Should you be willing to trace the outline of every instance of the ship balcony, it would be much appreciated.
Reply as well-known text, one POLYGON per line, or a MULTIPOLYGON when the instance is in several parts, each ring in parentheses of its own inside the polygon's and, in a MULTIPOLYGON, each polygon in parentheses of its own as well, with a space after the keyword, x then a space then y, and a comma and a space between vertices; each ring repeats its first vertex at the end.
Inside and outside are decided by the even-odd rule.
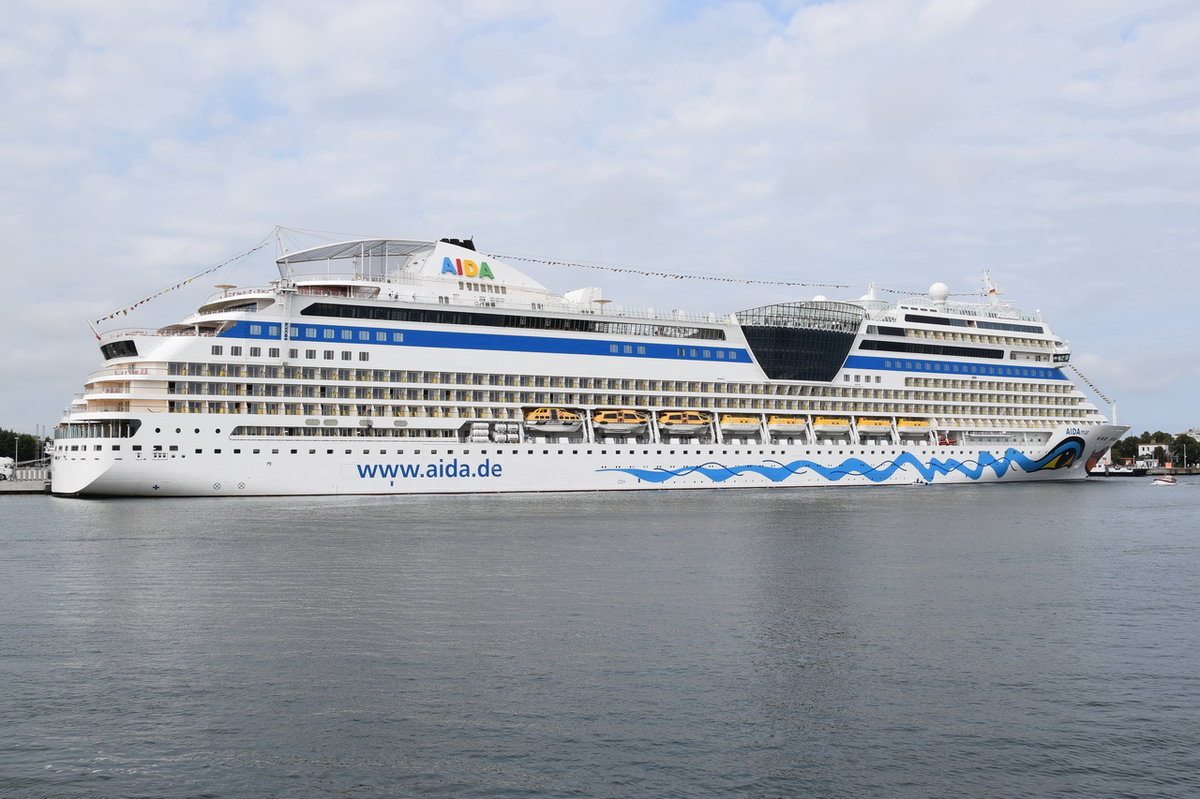
POLYGON ((135 397, 148 397, 166 396, 167 392, 165 385, 160 386, 141 386, 121 388, 117 387, 109 388, 92 388, 86 389, 81 396, 83 400, 88 403, 90 408, 92 403, 111 401, 117 399, 131 399, 135 397))
POLYGON ((154 367, 140 366, 133 367, 123 366, 101 368, 90 373, 85 382, 92 383, 116 377, 142 378, 149 376, 167 375, 167 370, 165 366, 154 365, 154 367))
POLYGON ((93 413, 105 413, 130 412, 130 401, 126 400, 114 400, 110 399, 101 401, 90 400, 87 405, 86 412, 90 414, 93 413))

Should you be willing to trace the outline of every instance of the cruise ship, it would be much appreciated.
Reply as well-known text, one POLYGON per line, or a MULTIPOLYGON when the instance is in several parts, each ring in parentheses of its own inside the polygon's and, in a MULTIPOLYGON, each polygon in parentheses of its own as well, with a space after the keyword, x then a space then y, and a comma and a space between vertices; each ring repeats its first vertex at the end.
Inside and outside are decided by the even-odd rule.
POLYGON ((90 375, 55 430, 51 491, 69 496, 205 496, 338 495, 759 488, 981 483, 1079 479, 1128 428, 1109 422, 1067 372, 1070 350, 1039 316, 1024 315, 991 291, 969 302, 952 299, 947 286, 936 282, 926 295, 887 301, 874 288, 858 299, 790 301, 720 315, 621 308, 592 287, 555 294, 504 258, 482 255, 471 240, 364 239, 318 246, 278 257, 279 279, 254 287, 221 286, 186 319, 153 331, 113 330, 98 336, 102 365, 90 375))

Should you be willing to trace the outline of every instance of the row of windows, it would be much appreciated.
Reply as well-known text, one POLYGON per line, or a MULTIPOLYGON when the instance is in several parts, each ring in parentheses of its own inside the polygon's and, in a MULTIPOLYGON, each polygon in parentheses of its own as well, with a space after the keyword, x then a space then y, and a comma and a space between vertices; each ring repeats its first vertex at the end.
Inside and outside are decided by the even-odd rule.
MULTIPOLYGON (((1007 376, 1035 379, 1052 379, 1060 374, 1056 369, 1040 367, 1001 366, 986 364, 937 362, 933 361, 916 361, 881 359, 883 369, 907 371, 922 371, 982 375, 1007 376)), ((865 348, 872 341, 863 342, 865 348)))
MULTIPOLYGON (((371 399, 375 400, 487 402, 519 404, 568 404, 573 405, 640 404, 659 407, 677 404, 680 398, 675 396, 631 395, 602 395, 583 393, 507 390, 492 387, 476 388, 443 388, 427 383, 426 387, 390 385, 348 385, 344 383, 243 383, 208 381, 167 381, 167 394, 172 395, 313 398, 318 399, 371 399)), ((1004 393, 986 390, 981 385, 969 385, 952 393, 894 389, 839 390, 827 389, 818 395, 860 400, 886 400, 889 404, 897 400, 930 401, 965 401, 993 404, 1010 403, 1036 405, 1077 405, 1085 400, 1081 395, 1021 396, 1021 392, 1004 393)), ((715 398, 709 401, 727 407, 775 407, 779 402, 769 399, 715 398)), ((630 391, 645 390, 625 386, 630 391)))
MULTIPOLYGON (((877 351, 900 352, 944 356, 995 359, 1002 359, 1004 354, 1002 350, 977 347, 965 347, 948 345, 926 344, 909 340, 897 341, 867 339, 860 342, 859 349, 866 351, 877 351)), ((959 364, 946 364, 946 366, 954 366, 956 372, 959 364)))
POLYGON ((918 329, 879 325, 867 325, 867 335, 887 335, 900 337, 919 338, 999 345, 1013 347, 1052 348, 1055 344, 1048 339, 1039 339, 991 334, 983 334, 961 333, 950 331, 918 329))
MULTIPOLYGON (((230 345, 228 354, 233 357, 239 357, 243 355, 244 348, 240 345, 230 345)), ((250 346, 247 353, 249 357, 262 357, 263 353, 262 348, 258 346, 250 346)), ((322 350, 320 356, 325 360, 335 360, 338 356, 338 352, 331 350, 322 350)), ((279 359, 281 350, 275 346, 267 349, 267 359, 279 359)), ((224 356, 224 345, 212 345, 211 354, 215 356, 224 356)), ((318 350, 306 348, 304 357, 311 360, 318 359, 318 350)), ((354 359, 354 352, 343 350, 340 353, 340 359, 344 361, 350 361, 354 359)), ((370 360, 368 351, 358 351, 358 361, 366 362, 370 360)), ((299 359, 300 351, 294 348, 288 350, 290 359, 299 359)))
MULTIPOLYGON (((477 406, 358 403, 325 403, 198 400, 169 400, 166 408, 170 413, 246 414, 373 418, 428 418, 520 420, 528 404, 549 404, 577 408, 613 407, 674 408, 677 404, 659 402, 657 398, 619 396, 597 397, 568 395, 519 406, 501 408, 477 406)), ((1086 419, 1098 415, 1096 409, 1060 407, 931 402, 889 403, 885 408, 868 403, 774 400, 751 406, 744 401, 718 401, 703 407, 719 411, 825 413, 839 414, 914 415, 923 414, 984 417, 1000 420, 1006 418, 1086 419)))
POLYGON ((1078 394, 1076 387, 1069 382, 1051 383, 1017 383, 975 379, 935 378, 910 377, 905 379, 905 386, 922 387, 1017 392, 1031 392, 1051 394, 1078 394))
MULTIPOLYGON (((299 340, 356 341, 362 343, 389 344, 404 343, 404 333, 399 331, 365 330, 354 330, 346 328, 306 327, 295 325, 290 328, 290 337, 299 340)), ((263 337, 264 325, 251 323, 248 327, 248 332, 251 337, 263 337)), ((267 325, 266 330, 266 338, 278 338, 280 329, 279 325, 267 325)))
POLYGON ((128 438, 133 436, 141 426, 141 422, 137 420, 116 420, 103 422, 75 422, 61 425, 55 428, 53 435, 55 439, 72 438, 128 438))
MULTIPOLYGON (((561 449, 525 449, 524 453, 530 455, 570 454, 630 456, 669 455, 743 455, 751 456, 774 455, 796 456, 802 454, 807 456, 834 455, 836 450, 807 449, 802 452, 795 450, 774 450, 756 449, 736 450, 708 448, 697 448, 693 450, 631 448, 627 450, 615 449, 573 449, 569 450, 561 449)), ((462 455, 521 455, 523 450, 517 448, 506 450, 502 448, 473 450, 469 449, 428 450, 414 449, 409 452, 404 449, 389 450, 364 448, 360 450, 343 449, 341 455, 418 455, 439 456, 462 455)), ((263 454, 278 455, 284 452, 278 448, 271 448, 268 453, 261 448, 243 449, 239 447, 229 450, 234 455, 248 454, 257 455, 263 454)), ((303 431, 289 432, 292 428, 257 428, 272 431, 249 436, 284 436, 303 435, 303 431)), ((335 449, 328 448, 321 452, 314 448, 304 450, 293 448, 286 452, 291 455, 307 454, 335 455, 335 449)), ((181 453, 180 445, 153 445, 151 452, 160 453, 181 453)), ((886 455, 894 450, 856 450, 849 450, 850 454, 886 455)), ((63 447, 64 451, 88 451, 88 444, 63 447)), ((224 454, 224 448, 212 448, 211 453, 215 455, 224 454)), ((143 452, 143 445, 132 445, 130 451, 143 452)), ((945 455, 948 451, 944 447, 929 451, 945 455)), ((201 455, 205 453, 204 448, 194 448, 192 454, 201 455)), ((103 451, 102 445, 92 445, 92 451, 103 451)), ((112 445, 110 451, 122 451, 121 445, 112 445)), ((842 455, 849 454, 846 449, 838 449, 835 454, 842 455)), ((920 442, 907 442, 912 447, 920 446, 920 442)))
MULTIPOLYGON (((589 389, 704 394, 720 391, 725 395, 750 394, 764 387, 753 384, 712 384, 707 382, 529 376, 294 367, 259 367, 230 365, 227 373, 218 370, 206 375, 202 369, 186 369, 184 364, 172 364, 171 374, 199 376, 248 376, 275 380, 280 377, 308 381, 308 384, 207 382, 193 381, 168 383, 168 392, 175 394, 318 397, 409 400, 422 399, 521 403, 628 404, 636 398, 620 395, 606 397, 555 392, 510 392, 495 390, 504 387, 589 389), (343 382, 353 381, 397 384, 415 382, 430 386, 449 384, 473 387, 439 393, 380 385, 368 387, 322 386, 317 381, 343 382)), ((816 386, 766 387, 791 389, 787 393, 756 395, 761 397, 781 395, 886 400, 946 401, 946 390, 924 391, 920 388, 968 390, 982 402, 1016 402, 1015 394, 1052 395, 1048 397, 1030 396, 1029 404, 1062 404, 1064 395, 1072 392, 1065 404, 1078 404, 1084 400, 1070 385, 1038 384, 922 378, 908 378, 905 384, 917 390, 816 386)), ((772 409, 779 404, 758 398, 751 403, 744 399, 732 407, 759 406, 772 409)), ((659 406, 678 402, 670 397, 645 397, 643 404, 659 406)), ((129 390, 128 384, 119 384, 110 390, 121 392, 129 390)))
MULTIPOLYGON (((739 360, 737 350, 689 348, 679 347, 676 351, 677 356, 681 358, 731 360, 739 360)), ((647 348, 643 345, 620 344, 611 343, 608 351, 613 354, 638 355, 647 355, 647 348)), ((240 345, 230 345, 229 356, 240 357, 245 352, 251 357, 263 357, 263 348, 258 346, 244 347, 240 345)), ((211 345, 211 355, 222 357, 225 353, 225 345, 211 345)), ((268 347, 267 354, 268 359, 276 359, 280 357, 281 349, 277 347, 268 347)), ((305 349, 303 358, 310 360, 317 360, 319 351, 315 349, 305 349)), ((326 360, 332 360, 336 358, 335 350, 322 350, 320 357, 326 360)), ((288 350, 288 359, 300 359, 300 349, 292 348, 288 350)), ((405 334, 394 331, 391 335, 392 341, 398 343, 403 342, 405 334)), ((353 360, 353 353, 344 350, 339 353, 342 360, 353 360)), ((361 351, 357 355, 360 361, 369 361, 369 352, 361 351)), ((343 338, 349 339, 350 330, 342 330, 343 338)), ((369 331, 359 331, 360 338, 368 337, 369 331)), ((377 332, 377 336, 385 336, 389 334, 377 332)))
MULTIPOLYGON (((395 370, 219 363, 171 362, 168 366, 167 375, 245 379, 324 381, 350 381, 384 383, 450 384, 467 386, 551 388, 733 394, 761 396, 819 396, 880 398, 884 399, 917 398, 925 394, 889 389, 864 389, 852 387, 776 384, 730 383, 715 381, 684 381, 614 378, 395 370)), ((1075 386, 1067 381, 1032 383, 986 380, 963 380, 948 375, 944 378, 905 377, 905 385, 912 387, 960 389, 1045 394, 1077 394, 1075 386)), ((1000 371, 1020 371, 1021 367, 988 367, 1000 371)))
MULTIPOLYGON (((377 306, 365 306, 335 303, 315 302, 300 311, 302 316, 313 316, 465 326, 478 326, 591 333, 611 335, 623 335, 725 340, 726 336, 724 329, 678 325, 656 320, 645 322, 618 322, 574 316, 564 317, 536 316, 495 312, 479 312, 463 310, 442 310, 377 306)), ((293 327, 293 337, 300 338, 315 335, 315 328, 302 328, 298 325, 293 327)))
POLYGON ((1049 339, 1036 339, 1016 337, 968 334, 946 331, 933 331, 917 329, 911 329, 907 332, 909 337, 977 343, 995 344, 1012 347, 1053 348, 1054 344, 1049 339))
POLYGON ((956 317, 949 317, 933 316, 905 313, 905 321, 936 325, 965 327, 1041 334, 1045 332, 1043 326, 1037 325, 989 321, 956 317))
POLYGON ((716 381, 658 380, 616 378, 422 371, 412 370, 356 369, 289 365, 195 362, 170 362, 167 366, 168 376, 219 377, 249 379, 327 381, 358 381, 382 383, 414 383, 476 385, 501 387, 510 386, 586 389, 772 395, 799 395, 809 393, 819 387, 773 384, 728 383, 716 381))
MULTIPOLYGON (((676 352, 679 358, 687 358, 716 359, 727 360, 738 360, 738 352, 733 350, 690 348, 679 347, 676 352)), ((609 345, 609 352, 615 354, 630 354, 645 355, 647 351, 645 346, 624 344, 620 345, 614 343, 609 345)))
POLYGON ((501 284, 483 283, 479 283, 468 281, 459 281, 459 289, 478 292, 507 295, 507 287, 501 284))

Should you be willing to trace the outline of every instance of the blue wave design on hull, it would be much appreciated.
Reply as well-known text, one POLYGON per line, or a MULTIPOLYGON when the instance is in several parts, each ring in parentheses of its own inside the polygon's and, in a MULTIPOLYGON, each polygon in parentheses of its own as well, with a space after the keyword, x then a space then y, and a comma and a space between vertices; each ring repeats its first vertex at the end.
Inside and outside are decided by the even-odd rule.
POLYGON ((714 461, 675 470, 665 469, 608 468, 596 470, 600 472, 622 472, 651 483, 664 483, 673 479, 698 473, 717 484, 747 473, 757 474, 777 483, 810 470, 834 483, 848 476, 864 477, 873 482, 884 482, 897 473, 912 468, 925 482, 932 482, 936 477, 958 472, 973 480, 979 480, 989 468, 997 478, 1002 478, 1011 469, 1018 468, 1027 473, 1068 467, 1082 457, 1085 445, 1082 439, 1071 437, 1062 442, 1040 459, 1032 459, 1014 448, 1008 448, 1003 456, 997 457, 987 452, 981 452, 976 460, 940 459, 936 457, 925 463, 906 451, 894 459, 872 465, 858 458, 849 458, 834 467, 803 459, 787 463, 768 461, 762 465, 727 466, 714 461))

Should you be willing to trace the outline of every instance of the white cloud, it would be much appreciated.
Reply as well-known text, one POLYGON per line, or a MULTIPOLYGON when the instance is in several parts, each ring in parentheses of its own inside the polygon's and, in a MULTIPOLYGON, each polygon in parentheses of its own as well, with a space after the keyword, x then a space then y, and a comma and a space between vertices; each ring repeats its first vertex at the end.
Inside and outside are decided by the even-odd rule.
MULTIPOLYGON (((737 1, 696 4, 548 0, 272 1, 250 4, 56 3, 9 2, 0 45, 1 272, 12 297, 42 299, 33 315, 0 314, 0 374, 8 388, 0 391, 0 425, 48 424, 97 359, 84 322, 247 249, 277 224, 373 235, 474 235, 483 249, 683 271, 844 283, 923 288, 937 278, 973 290, 983 266, 1027 309, 1039 306, 1113 392, 1130 392, 1122 414, 1137 427, 1190 427, 1195 376, 1143 358, 1146 349, 1173 340, 1172 358, 1197 361, 1190 337, 1178 335, 1197 289, 1200 81, 1193 44, 1200 35, 1200 8, 1116 0, 978 2, 845 0, 816 4, 737 1)), ((562 289, 595 282, 631 304, 722 310, 765 303, 779 294, 762 286, 717 292, 711 284, 621 280, 608 273, 544 269, 538 279, 562 289)), ((136 325, 171 321, 158 301, 138 311, 136 325)))

